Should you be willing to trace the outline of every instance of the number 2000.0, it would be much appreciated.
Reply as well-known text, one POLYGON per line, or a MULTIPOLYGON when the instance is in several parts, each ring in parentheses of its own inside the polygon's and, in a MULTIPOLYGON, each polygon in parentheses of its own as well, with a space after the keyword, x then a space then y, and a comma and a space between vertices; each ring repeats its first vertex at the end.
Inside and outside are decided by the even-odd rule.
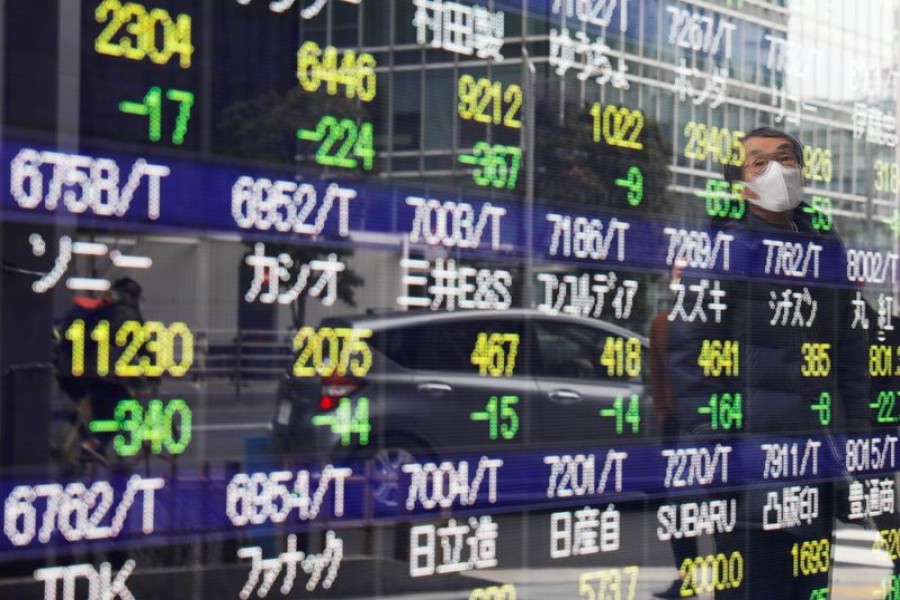
POLYGON ((687 597, 702 593, 710 593, 714 590, 721 590, 739 587, 743 581, 744 573, 744 561, 741 552, 735 551, 728 557, 722 553, 700 557, 684 559, 680 569, 683 579, 680 593, 682 597, 687 597))

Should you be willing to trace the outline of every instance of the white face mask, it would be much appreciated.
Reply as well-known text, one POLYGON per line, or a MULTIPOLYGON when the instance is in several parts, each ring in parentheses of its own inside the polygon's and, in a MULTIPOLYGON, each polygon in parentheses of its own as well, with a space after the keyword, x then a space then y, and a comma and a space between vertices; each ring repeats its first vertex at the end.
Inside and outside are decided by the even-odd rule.
POLYGON ((776 161, 770 161, 765 171, 746 184, 747 188, 753 192, 757 197, 748 200, 764 209, 774 212, 788 212, 796 208, 802 200, 803 194, 801 172, 799 168, 793 167, 785 167, 776 161))

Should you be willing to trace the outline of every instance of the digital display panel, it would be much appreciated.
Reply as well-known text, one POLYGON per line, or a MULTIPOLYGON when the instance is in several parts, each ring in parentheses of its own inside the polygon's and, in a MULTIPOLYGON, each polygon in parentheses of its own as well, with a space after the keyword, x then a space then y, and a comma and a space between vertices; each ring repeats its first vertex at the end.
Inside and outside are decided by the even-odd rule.
POLYGON ((900 353, 897 266, 900 249, 900 158, 897 141, 900 4, 894 0, 293 0, 0 0, 0 249, 0 506, 0 598, 88 599, 205 598, 466 598, 470 600, 701 598, 900 598, 900 516, 897 509, 900 353))

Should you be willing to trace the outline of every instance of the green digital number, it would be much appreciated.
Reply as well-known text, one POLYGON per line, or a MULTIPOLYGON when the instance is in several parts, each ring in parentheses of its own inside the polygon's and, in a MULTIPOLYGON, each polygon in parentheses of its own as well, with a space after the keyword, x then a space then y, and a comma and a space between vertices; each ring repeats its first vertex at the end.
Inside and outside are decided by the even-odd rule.
POLYGON ((485 187, 490 186, 499 189, 515 189, 521 164, 522 151, 518 147, 496 144, 492 145, 485 141, 479 141, 474 145, 472 154, 460 154, 457 159, 461 163, 478 167, 473 170, 473 180, 477 185, 485 187))
POLYGON ((137 455, 146 444, 152 454, 159 455, 165 451, 173 455, 183 454, 192 438, 192 413, 184 399, 173 399, 164 405, 163 400, 155 399, 148 401, 146 409, 135 399, 124 399, 116 405, 113 420, 95 420, 90 423, 89 428, 93 433, 118 433, 112 442, 117 455, 125 457, 137 455))
POLYGON ((329 427, 332 433, 340 437, 342 446, 350 446, 354 435, 358 436, 359 445, 364 446, 368 445, 371 428, 369 399, 365 397, 358 398, 354 409, 352 399, 344 397, 339 400, 336 410, 329 414, 315 415, 312 419, 313 425, 329 427))
MULTIPOLYGON (((900 600, 900 575, 894 575, 889 577, 885 577, 881 580, 881 584, 878 597, 887 600, 900 600)), ((824 600, 827 600, 827 588, 823 588, 826 593, 820 597, 824 600)))
POLYGON ((642 200, 644 191, 643 186, 643 174, 637 166, 631 166, 628 171, 626 179, 620 178, 615 180, 616 185, 627 189, 626 200, 630 206, 638 206, 642 200))
POLYGON ((361 164, 363 169, 369 170, 373 168, 375 156, 373 126, 370 122, 363 122, 358 124, 353 120, 348 118, 340 119, 330 115, 326 115, 318 121, 315 130, 297 129, 297 139, 321 143, 315 154, 315 161, 320 165, 340 168, 355 169, 361 164))
POLYGON ((879 424, 892 424, 900 421, 900 416, 895 414, 896 395, 896 391, 880 391, 877 396, 875 402, 868 405, 872 409, 877 410, 877 414, 876 419, 879 424))
MULTIPOLYGON (((123 101, 118 104, 120 112, 133 115, 148 117, 148 139, 154 142, 162 140, 162 112, 163 96, 161 88, 157 86, 152 86, 141 102, 123 101)), ((188 131, 188 126, 194 101, 194 94, 188 91, 175 89, 169 89, 165 95, 166 99, 179 104, 179 110, 171 137, 171 141, 177 145, 183 144, 188 131)))
POLYGON ((746 209, 746 203, 742 195, 743 184, 739 182, 731 182, 715 179, 708 179, 706 185, 706 190, 694 193, 705 200, 707 214, 711 217, 728 218, 739 220, 744 216, 746 209))
POLYGON ((811 206, 804 206, 803 209, 805 213, 813 215, 811 220, 814 230, 826 232, 831 230, 833 224, 832 211, 832 203, 831 199, 821 196, 813 196, 811 199, 811 206))
POLYGON ((831 410, 832 402, 830 393, 821 391, 818 402, 810 406, 811 410, 818 412, 819 423, 824 426, 828 426, 830 424, 832 411, 831 410))
POLYGON ((810 600, 828 600, 828 587, 824 588, 819 588, 811 591, 810 600))
POLYGON ((722 394, 712 394, 707 405, 698 407, 696 411, 700 414, 709 415, 712 430, 721 430, 741 429, 743 422, 742 397, 741 393, 724 393, 722 394))
POLYGON ((601 417, 612 418, 615 420, 615 430, 617 435, 623 435, 625 432, 625 426, 629 424, 632 434, 638 434, 640 431, 640 423, 641 419, 640 412, 639 396, 636 394, 632 394, 627 402, 627 406, 622 396, 618 396, 614 401, 612 407, 605 408, 600 410, 601 417))
POLYGON ((515 406, 519 401, 518 396, 503 396, 499 398, 492 396, 486 405, 484 410, 470 413, 470 421, 484 421, 488 423, 488 435, 491 440, 513 440, 519 429, 519 416, 515 406))

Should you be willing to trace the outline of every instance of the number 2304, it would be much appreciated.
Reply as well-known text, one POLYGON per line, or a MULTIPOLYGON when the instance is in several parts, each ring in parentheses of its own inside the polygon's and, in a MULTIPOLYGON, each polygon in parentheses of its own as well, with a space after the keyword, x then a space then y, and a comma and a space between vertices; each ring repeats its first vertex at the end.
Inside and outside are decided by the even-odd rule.
POLYGON ((123 3, 118 0, 103 0, 95 10, 95 18, 97 22, 106 25, 95 40, 95 50, 100 54, 140 61, 148 58, 155 64, 166 65, 175 54, 180 55, 179 66, 184 69, 190 68, 194 48, 191 41, 191 17, 183 13, 173 18, 165 9, 158 8, 148 9, 136 2, 123 3))

